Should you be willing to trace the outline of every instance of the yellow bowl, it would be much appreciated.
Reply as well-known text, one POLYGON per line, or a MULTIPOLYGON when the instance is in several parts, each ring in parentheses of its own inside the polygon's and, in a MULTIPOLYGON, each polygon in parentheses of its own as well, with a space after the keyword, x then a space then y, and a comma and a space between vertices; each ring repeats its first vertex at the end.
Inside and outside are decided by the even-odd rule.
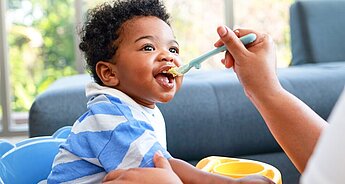
POLYGON ((222 175, 234 178, 239 178, 254 174, 259 174, 265 176, 273 181, 277 184, 282 184, 281 174, 279 170, 273 166, 262 162, 246 159, 233 158, 229 157, 215 156, 210 156, 200 160, 195 167, 204 171, 222 175))
POLYGON ((265 176, 265 175, 267 171, 264 166, 258 163, 252 162, 245 161, 241 162, 233 162, 225 163, 217 165, 213 168, 213 172, 220 175, 227 176, 235 178, 241 178, 250 175, 261 175, 265 176))

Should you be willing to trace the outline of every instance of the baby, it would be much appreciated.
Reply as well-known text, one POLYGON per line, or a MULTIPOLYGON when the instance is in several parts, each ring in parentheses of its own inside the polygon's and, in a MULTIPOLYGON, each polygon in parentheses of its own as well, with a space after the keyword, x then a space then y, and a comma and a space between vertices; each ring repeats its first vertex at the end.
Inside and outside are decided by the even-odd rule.
POLYGON ((103 4, 89 11, 87 20, 81 33, 80 49, 84 52, 89 70, 95 82, 86 85, 86 96, 88 97, 87 110, 74 124, 70 135, 61 146, 52 166, 52 171, 48 178, 48 183, 101 183, 105 175, 112 170, 142 167, 154 167, 153 156, 156 152, 161 152, 164 157, 168 159, 174 171, 184 183, 199 183, 210 182, 214 183, 229 182, 234 180, 200 171, 184 161, 173 158, 166 149, 166 139, 165 124, 162 114, 155 104, 169 102, 181 86, 182 76, 173 76, 167 72, 171 67, 180 66, 179 45, 169 24, 169 17, 163 4, 158 0, 122 0, 103 4))

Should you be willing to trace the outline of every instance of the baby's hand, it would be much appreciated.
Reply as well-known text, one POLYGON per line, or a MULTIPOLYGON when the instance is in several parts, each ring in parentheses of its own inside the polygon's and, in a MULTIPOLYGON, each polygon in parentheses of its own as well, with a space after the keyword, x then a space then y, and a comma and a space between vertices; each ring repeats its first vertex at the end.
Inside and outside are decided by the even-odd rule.
POLYGON ((274 182, 267 178, 263 176, 259 175, 252 175, 236 180, 236 183, 241 184, 275 184, 274 182))

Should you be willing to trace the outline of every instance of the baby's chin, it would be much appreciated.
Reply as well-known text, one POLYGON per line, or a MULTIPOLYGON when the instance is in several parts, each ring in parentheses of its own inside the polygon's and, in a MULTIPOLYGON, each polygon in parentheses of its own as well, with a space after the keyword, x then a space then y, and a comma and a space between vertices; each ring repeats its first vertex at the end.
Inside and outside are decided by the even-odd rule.
POLYGON ((166 93, 164 94, 163 95, 161 99, 160 97, 159 101, 158 99, 159 103, 168 103, 169 102, 174 98, 175 94, 176 93, 172 94, 166 93))

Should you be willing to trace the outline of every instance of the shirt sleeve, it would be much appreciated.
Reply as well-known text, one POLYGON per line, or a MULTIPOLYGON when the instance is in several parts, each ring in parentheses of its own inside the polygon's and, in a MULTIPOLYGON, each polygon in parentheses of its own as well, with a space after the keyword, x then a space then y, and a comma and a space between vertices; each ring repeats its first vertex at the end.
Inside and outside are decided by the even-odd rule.
POLYGON ((343 92, 330 116, 329 121, 330 125, 322 134, 316 147, 313 154, 308 163, 305 171, 301 179, 301 183, 306 184, 342 183, 344 183, 345 179, 345 118, 345 90, 343 92))

